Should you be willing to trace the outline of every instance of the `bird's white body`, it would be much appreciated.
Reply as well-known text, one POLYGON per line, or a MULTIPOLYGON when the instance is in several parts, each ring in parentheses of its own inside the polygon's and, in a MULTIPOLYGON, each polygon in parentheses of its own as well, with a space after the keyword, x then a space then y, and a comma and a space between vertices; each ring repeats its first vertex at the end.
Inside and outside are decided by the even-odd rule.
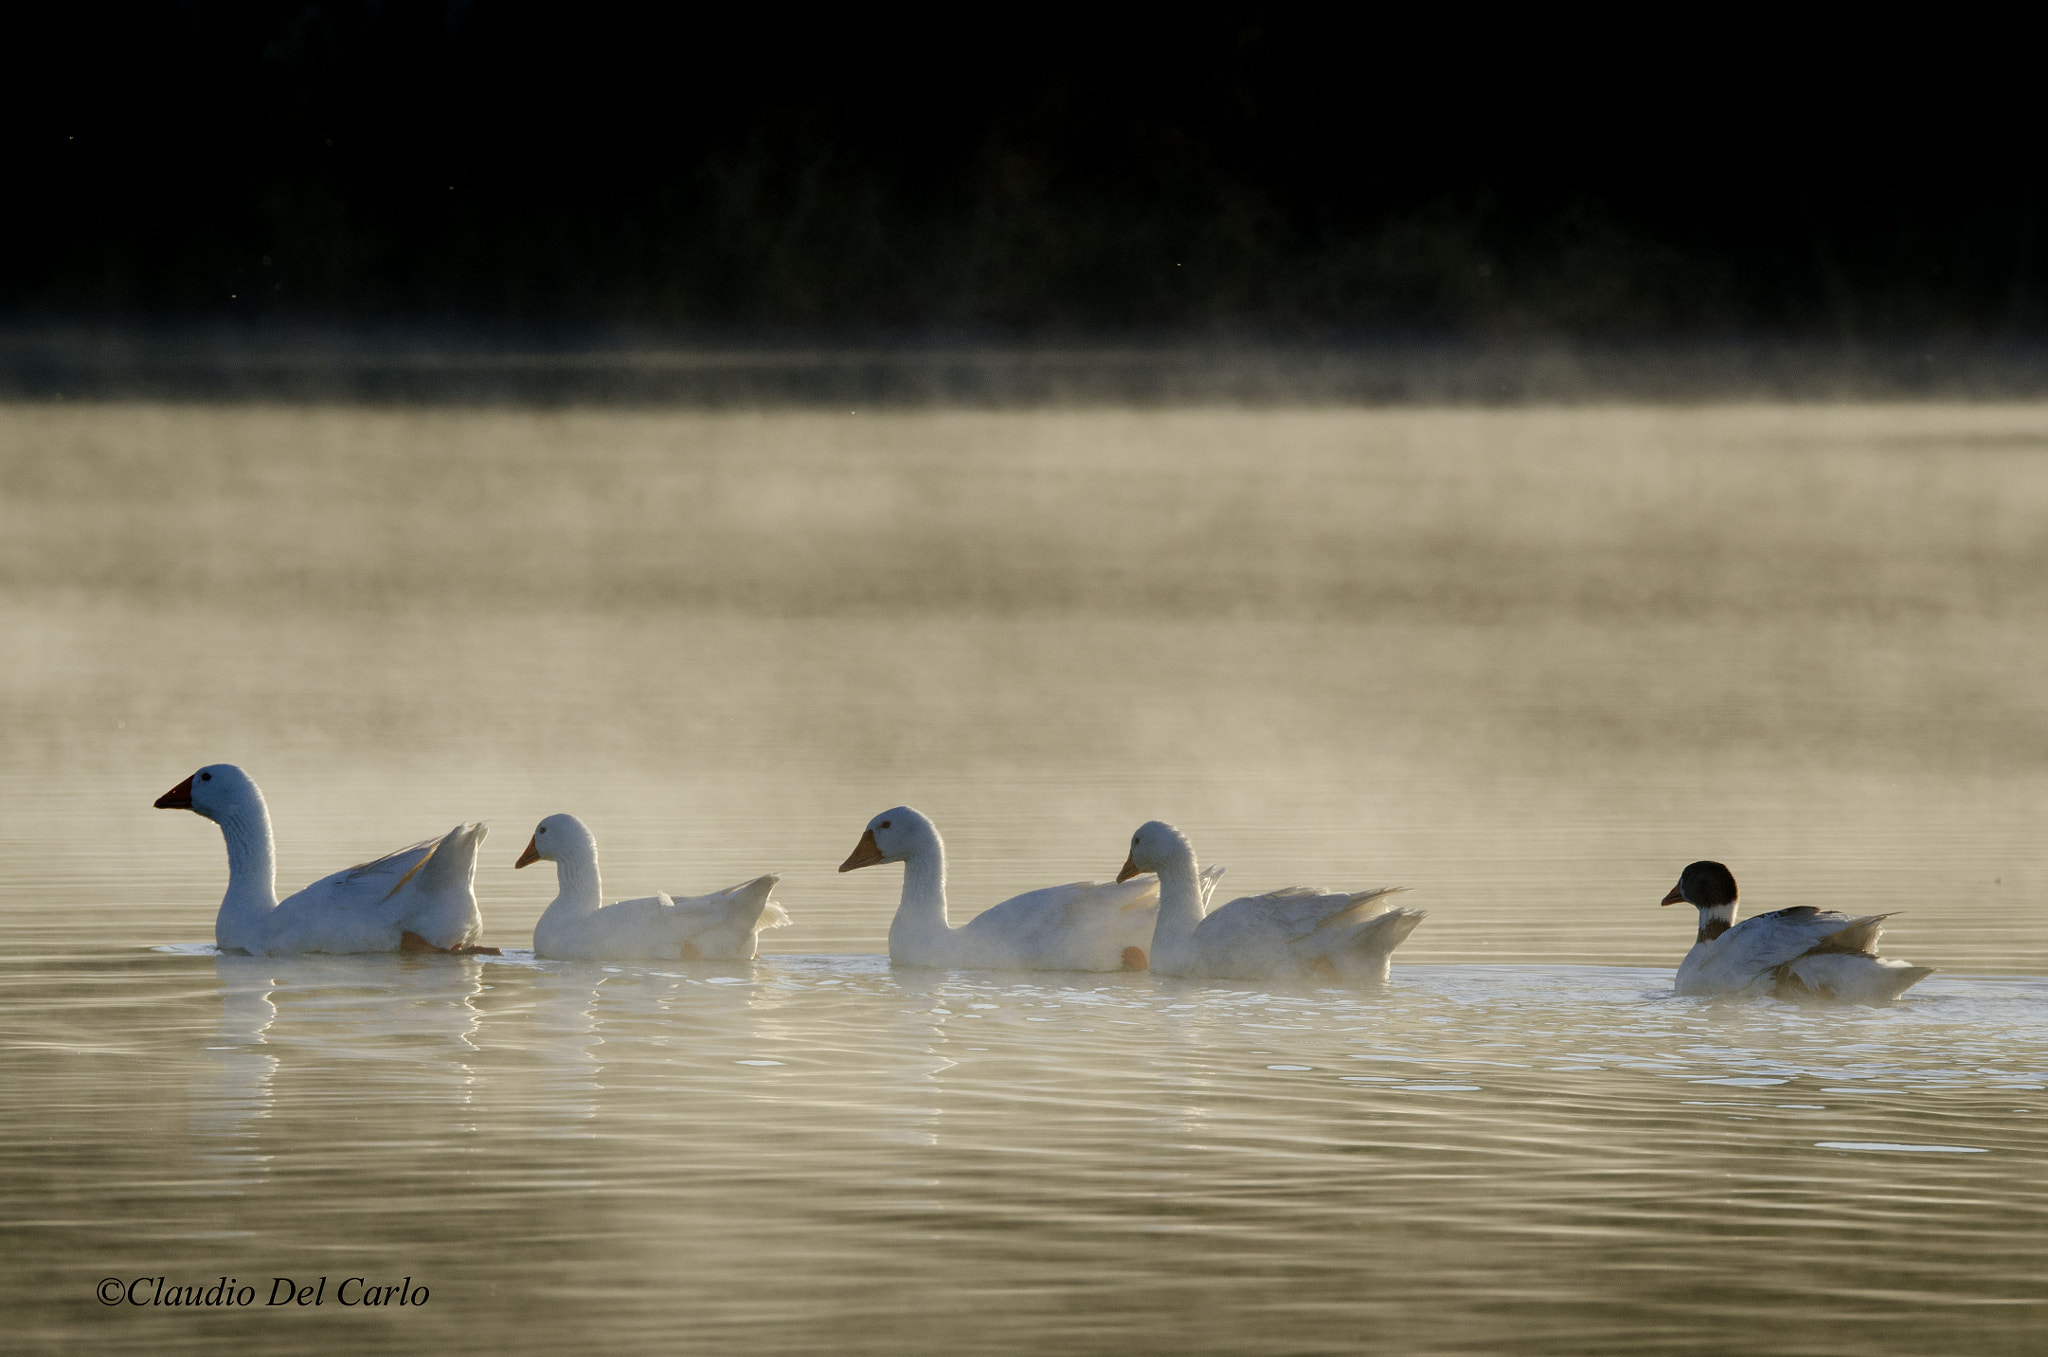
POLYGON ((1078 882, 1036 890, 1001 901, 958 927, 949 925, 944 844, 928 817, 905 806, 875 816, 845 869, 899 860, 904 866, 902 894, 888 933, 890 961, 900 966, 1103 972, 1144 968, 1157 908, 1158 883, 1150 880, 1121 883, 1078 882), (856 862, 870 848, 874 854, 856 862))
POLYGON ((440 838, 419 843, 322 878, 279 902, 275 893, 275 850, 267 806, 256 784, 238 766, 222 764, 202 769, 158 805, 192 810, 220 826, 229 858, 229 883, 216 919, 216 942, 222 949, 258 954, 390 952, 418 945, 437 950, 473 950, 481 936, 482 922, 473 887, 477 851, 487 831, 481 823, 460 824, 440 838), (170 800, 181 792, 190 796, 185 804, 170 800))
POLYGON ((554 815, 541 822, 519 866, 541 858, 556 862, 559 892, 534 926, 534 950, 538 957, 583 960, 752 960, 757 956, 759 931, 789 924, 789 914, 770 897, 779 878, 767 874, 721 891, 694 897, 671 897, 665 893, 604 904, 594 837, 576 816, 554 815))
POLYGON ((1675 978, 1675 993, 1685 996, 1816 998, 1871 1004, 1887 1003, 1934 970, 1880 957, 1874 951, 1885 915, 1855 916, 1803 906, 1758 915, 1733 924, 1734 904, 1700 909, 1701 936, 1680 964, 1675 978), (1729 925, 1714 937, 1716 923, 1729 925))
POLYGON ((1197 870, 1197 858, 1187 838, 1163 822, 1151 822, 1138 832, 1126 868, 1157 872, 1161 895, 1151 955, 1153 971, 1171 976, 1284 982, 1318 980, 1357 984, 1383 983, 1388 979, 1391 953, 1419 924, 1427 912, 1393 907, 1386 899, 1400 888, 1334 893, 1299 887, 1234 900, 1204 915, 1213 881, 1197 870))

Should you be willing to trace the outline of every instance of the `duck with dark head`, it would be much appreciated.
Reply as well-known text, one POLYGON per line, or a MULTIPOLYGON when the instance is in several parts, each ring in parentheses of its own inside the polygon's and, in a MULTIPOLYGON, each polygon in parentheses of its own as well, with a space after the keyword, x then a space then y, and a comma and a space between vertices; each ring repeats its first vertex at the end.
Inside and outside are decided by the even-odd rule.
POLYGON ((1678 968, 1674 989, 1678 995, 1832 1000, 1870 1004, 1888 1003, 1934 970, 1880 957, 1874 949, 1886 915, 1854 916, 1800 905, 1735 921, 1739 891, 1731 871, 1719 862, 1702 860, 1688 865, 1661 904, 1692 904, 1699 914, 1696 941, 1678 968))

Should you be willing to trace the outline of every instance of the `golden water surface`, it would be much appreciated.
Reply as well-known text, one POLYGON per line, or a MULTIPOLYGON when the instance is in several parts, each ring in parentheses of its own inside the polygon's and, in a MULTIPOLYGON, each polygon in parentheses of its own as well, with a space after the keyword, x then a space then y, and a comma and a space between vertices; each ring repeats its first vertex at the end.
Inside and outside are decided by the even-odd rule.
POLYGON ((26 1350, 999 1352, 2020 1353, 2047 1348, 2048 888, 2048 407, 1897 405, 1346 411, 558 413, 124 405, 0 407, 0 1250, 0 1306, 26 1350), (899 869, 835 873, 871 814, 907 801, 947 834, 955 921, 1020 889, 1114 873, 1138 822, 1173 820, 1237 890, 1406 884, 1429 914, 1381 994, 1188 984, 1154 977, 892 972, 882 952, 899 869), (226 864, 213 826, 149 803, 203 762, 241 762, 267 792, 285 889, 469 818, 492 822, 476 884, 497 959, 215 957, 209 943, 226 864), (1883 1012, 1672 1000, 1668 979, 1694 924, 1655 903, 1693 858, 1728 861, 1749 906, 1894 911, 1884 950, 1943 971, 1883 1012), (752 966, 537 964, 526 950, 553 878, 510 867, 537 818, 566 809, 593 826, 612 895, 700 892, 773 870, 793 918, 752 966), (131 1281, 254 1286, 249 1307, 128 1305, 131 1281), (423 1305, 342 1305, 346 1279, 426 1287, 423 1305), (320 1305, 268 1304, 280 1278, 326 1287, 320 1305))

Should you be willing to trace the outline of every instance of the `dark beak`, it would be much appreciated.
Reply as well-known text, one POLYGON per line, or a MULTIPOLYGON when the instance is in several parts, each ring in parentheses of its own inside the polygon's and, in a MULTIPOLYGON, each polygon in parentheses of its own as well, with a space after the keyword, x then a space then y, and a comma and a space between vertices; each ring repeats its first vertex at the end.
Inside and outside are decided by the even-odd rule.
POLYGON ((537 835, 530 837, 528 844, 514 865, 515 869, 525 867, 540 859, 540 855, 537 847, 537 835))
POLYGON ((1683 894, 1681 885, 1675 885, 1659 904, 1665 906, 1677 903, 1686 903, 1683 894))
POLYGON ((875 841, 872 830, 865 830, 854 850, 838 869, 842 873, 869 866, 882 862, 884 858, 875 841))
POLYGON ((189 776, 179 784, 158 798, 154 803, 155 808, 164 809, 192 809, 193 776, 189 776))
POLYGON ((1127 854, 1127 859, 1116 878, 1116 882, 1123 882, 1140 873, 1140 869, 1135 864, 1131 856, 1127 854))

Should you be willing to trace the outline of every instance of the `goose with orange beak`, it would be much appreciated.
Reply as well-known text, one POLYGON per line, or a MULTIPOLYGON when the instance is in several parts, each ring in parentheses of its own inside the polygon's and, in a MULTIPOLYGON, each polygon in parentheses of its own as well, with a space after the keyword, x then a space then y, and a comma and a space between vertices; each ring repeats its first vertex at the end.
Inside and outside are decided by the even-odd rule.
POLYGON ((911 807, 899 806, 873 817, 839 871, 846 872, 895 861, 905 864, 900 902, 889 929, 889 954, 894 965, 1012 970, 1097 972, 1146 969, 1159 886, 1152 878, 1115 883, 1079 882, 1036 890, 1000 902, 956 928, 948 921, 945 846, 931 820, 911 807))
POLYGON ((1152 969, 1164 975, 1276 982, 1317 980, 1356 985, 1386 982, 1392 953, 1424 919, 1426 911, 1392 907, 1385 898, 1402 888, 1330 893, 1303 886, 1236 899, 1204 915, 1215 881, 1197 870, 1197 857, 1187 837, 1171 825, 1154 820, 1134 833, 1120 880, 1139 872, 1155 872, 1160 883, 1158 918, 1152 946, 1152 969))
POLYGON ((761 930, 789 925, 791 916, 771 896, 779 877, 765 874, 727 889, 700 896, 672 897, 665 893, 604 904, 594 834, 574 815, 556 814, 541 821, 514 866, 519 869, 543 860, 556 864, 559 892, 534 926, 534 952, 538 957, 583 960, 699 960, 746 961, 756 958, 761 930))
POLYGON ((267 804, 253 779, 235 764, 205 766, 156 800, 156 808, 188 810, 214 822, 223 834, 229 861, 229 884, 216 918, 216 942, 222 950, 262 955, 415 951, 496 954, 497 949, 478 946, 482 925, 473 887, 477 851, 487 831, 483 823, 460 824, 448 833, 332 874, 279 901, 275 892, 275 850, 267 804))
POLYGON ((1696 940, 1677 970, 1674 988, 1678 995, 1701 997, 1765 997, 1831 1000, 1869 1004, 1888 1003, 1935 970, 1880 957, 1874 949, 1887 915, 1856 916, 1804 906, 1782 909, 1735 922, 1738 889, 1732 873, 1722 863, 1702 860, 1688 865, 1661 905, 1692 904, 1699 914, 1696 940))

